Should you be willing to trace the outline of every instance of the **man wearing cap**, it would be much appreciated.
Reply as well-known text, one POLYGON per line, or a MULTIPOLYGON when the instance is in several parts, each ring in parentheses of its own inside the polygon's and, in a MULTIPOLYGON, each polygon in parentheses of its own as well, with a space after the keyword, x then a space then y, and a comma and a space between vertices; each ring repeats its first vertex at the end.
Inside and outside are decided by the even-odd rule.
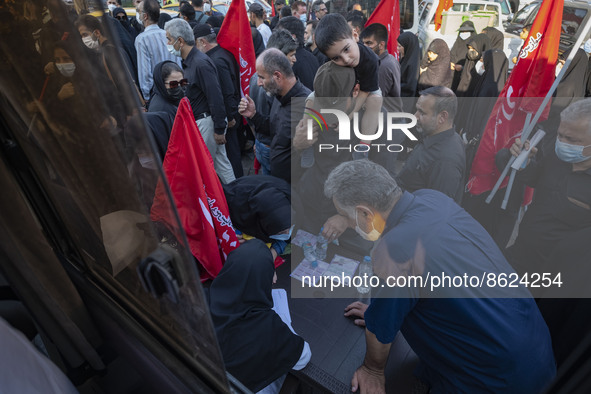
POLYGON ((271 175, 281 178, 291 183, 292 179, 291 172, 291 144, 293 131, 303 115, 304 109, 303 100, 294 107, 291 102, 293 98, 305 98, 311 92, 300 82, 296 78, 289 60, 281 51, 275 48, 266 49, 256 60, 256 69, 258 76, 258 85, 263 87, 267 92, 275 97, 269 117, 265 118, 257 112, 254 102, 249 96, 242 98, 239 107, 240 114, 250 119, 257 129, 269 128, 272 140, 270 147, 270 167, 271 175))
POLYGON ((250 22, 254 25, 261 35, 266 48, 268 40, 272 33, 271 28, 264 23, 264 10, 261 4, 257 3, 252 3, 248 10, 249 18, 250 22))
POLYGON ((189 100, 199 129, 213 160, 215 169, 222 183, 228 183, 236 180, 226 153, 225 145, 226 141, 225 134, 226 128, 225 109, 216 66, 210 58, 195 48, 195 41, 193 31, 185 20, 177 18, 166 23, 165 28, 169 51, 183 59, 182 64, 185 76, 188 80, 189 84, 186 89, 186 96, 189 100))
POLYGON ((238 106, 240 99, 240 88, 239 71, 238 66, 234 57, 230 52, 218 45, 215 31, 207 24, 198 24, 193 30, 196 42, 196 48, 211 58, 216 66, 225 107, 225 112, 228 123, 228 127, 226 133, 226 152, 232 166, 234 174, 236 178, 243 176, 243 169, 241 159, 241 152, 238 137, 238 125, 241 117, 238 112, 238 106))

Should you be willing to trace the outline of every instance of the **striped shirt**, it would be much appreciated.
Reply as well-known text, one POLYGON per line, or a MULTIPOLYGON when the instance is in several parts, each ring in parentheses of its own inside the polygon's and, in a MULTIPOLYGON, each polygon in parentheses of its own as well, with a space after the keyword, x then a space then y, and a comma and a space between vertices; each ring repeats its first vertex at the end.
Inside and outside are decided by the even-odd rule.
POLYGON ((135 41, 135 46, 137 53, 137 57, 138 77, 140 86, 144 99, 149 100, 150 96, 150 91, 153 85, 153 71, 156 64, 166 60, 171 60, 180 65, 180 58, 173 55, 167 50, 167 43, 166 32, 159 28, 156 23, 145 28, 144 32, 138 35, 135 41))

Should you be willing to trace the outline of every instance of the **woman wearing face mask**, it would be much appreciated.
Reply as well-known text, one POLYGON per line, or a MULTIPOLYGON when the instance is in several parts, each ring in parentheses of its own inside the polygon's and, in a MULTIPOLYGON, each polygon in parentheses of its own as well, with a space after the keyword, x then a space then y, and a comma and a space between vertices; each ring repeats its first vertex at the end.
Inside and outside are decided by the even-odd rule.
POLYGON ((466 61, 462 71, 461 79, 455 92, 458 97, 472 97, 478 81, 479 75, 476 70, 476 64, 481 58, 483 53, 489 49, 490 49, 490 41, 487 35, 482 33, 470 38, 467 42, 467 46, 466 61))
POLYGON ((58 103, 66 103, 69 101, 73 100, 76 92, 74 80, 77 76, 75 76, 76 72, 76 66, 70 54, 71 53, 66 42, 60 41, 55 44, 53 52, 54 56, 54 64, 56 71, 49 79, 47 101, 51 102, 57 99, 58 103))
POLYGON ((435 86, 439 86, 450 87, 452 80, 452 71, 450 68, 450 51, 446 43, 441 39, 436 39, 431 42, 428 48, 426 56, 422 60, 420 68, 420 75, 418 85, 418 91, 420 91, 435 86))
POLYGON ((476 34, 475 28, 473 22, 469 21, 464 21, 459 28, 457 38, 450 51, 450 60, 451 62, 450 67, 453 72, 452 90, 455 91, 460 81, 463 67, 466 61, 467 46, 466 45, 468 40, 476 34))
POLYGON ((185 95, 185 88, 188 83, 184 76, 182 69, 174 62, 170 61, 165 61, 156 65, 154 69, 154 85, 149 105, 148 112, 166 112, 174 118, 176 114, 177 108, 180 101, 185 95))

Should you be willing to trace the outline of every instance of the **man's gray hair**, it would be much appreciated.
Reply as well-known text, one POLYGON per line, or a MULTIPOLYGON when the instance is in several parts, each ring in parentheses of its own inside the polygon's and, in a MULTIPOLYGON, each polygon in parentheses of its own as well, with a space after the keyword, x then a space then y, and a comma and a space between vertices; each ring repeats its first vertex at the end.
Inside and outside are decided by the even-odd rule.
POLYGON ((381 212, 384 212, 391 208, 393 203, 398 199, 402 192, 400 188, 392 177, 385 168, 375 163, 368 160, 353 160, 355 161, 344 162, 331 171, 324 186, 324 192, 327 198, 336 200, 344 209, 351 209, 358 205, 367 205, 381 212))
POLYGON ((324 0, 317 0, 313 2, 312 8, 313 12, 318 12, 321 6, 325 4, 323 1, 324 0))
POLYGON ((279 50, 275 48, 270 48, 262 52, 260 56, 264 70, 269 74, 273 74, 278 70, 285 78, 290 78, 295 76, 291 64, 286 55, 279 50))
POLYGON ((298 44, 292 36, 287 30, 283 29, 275 29, 272 34, 269 38, 267 44, 267 48, 276 48, 286 55, 293 51, 297 50, 298 44))
POLYGON ((448 112, 449 119, 452 123, 454 119, 457 112, 457 108, 458 104, 456 95, 452 90, 446 87, 440 86, 435 86, 426 89, 419 92, 420 96, 431 96, 435 97, 434 111, 436 115, 444 111, 448 112))
POLYGON ((195 40, 193 31, 190 26, 188 22, 180 18, 175 18, 165 23, 164 30, 168 32, 170 36, 175 39, 182 38, 188 45, 193 46, 195 45, 195 40))
POLYGON ((587 132, 591 134, 591 98, 586 98, 574 102, 568 106, 560 113, 561 121, 584 121, 590 124, 587 132))

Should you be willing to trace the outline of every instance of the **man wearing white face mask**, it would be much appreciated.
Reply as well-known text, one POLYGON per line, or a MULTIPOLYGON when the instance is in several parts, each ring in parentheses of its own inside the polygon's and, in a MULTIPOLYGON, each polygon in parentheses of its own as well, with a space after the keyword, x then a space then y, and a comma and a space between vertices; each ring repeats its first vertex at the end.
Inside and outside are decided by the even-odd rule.
POLYGON ((486 289, 469 287, 441 291, 425 289, 418 285, 413 286, 410 278, 428 278, 434 275, 468 275, 485 272, 497 274, 514 272, 486 231, 471 217, 450 199, 439 192, 431 190, 420 190, 414 193, 404 192, 384 168, 368 160, 344 162, 331 172, 324 186, 325 195, 332 200, 339 213, 348 218, 349 226, 366 239, 379 239, 372 253, 373 271, 385 286, 375 288, 370 306, 357 302, 347 306, 345 316, 357 317, 356 325, 366 326, 366 353, 363 364, 354 374, 351 384, 353 392, 386 392, 384 370, 392 342, 400 330, 421 361, 417 374, 423 390, 414 392, 478 392, 485 386, 496 392, 541 392, 556 373, 548 330, 533 299, 522 289, 486 289), (408 285, 402 285, 400 278, 408 279, 408 285), (398 286, 392 286, 391 278, 397 279, 398 286))

